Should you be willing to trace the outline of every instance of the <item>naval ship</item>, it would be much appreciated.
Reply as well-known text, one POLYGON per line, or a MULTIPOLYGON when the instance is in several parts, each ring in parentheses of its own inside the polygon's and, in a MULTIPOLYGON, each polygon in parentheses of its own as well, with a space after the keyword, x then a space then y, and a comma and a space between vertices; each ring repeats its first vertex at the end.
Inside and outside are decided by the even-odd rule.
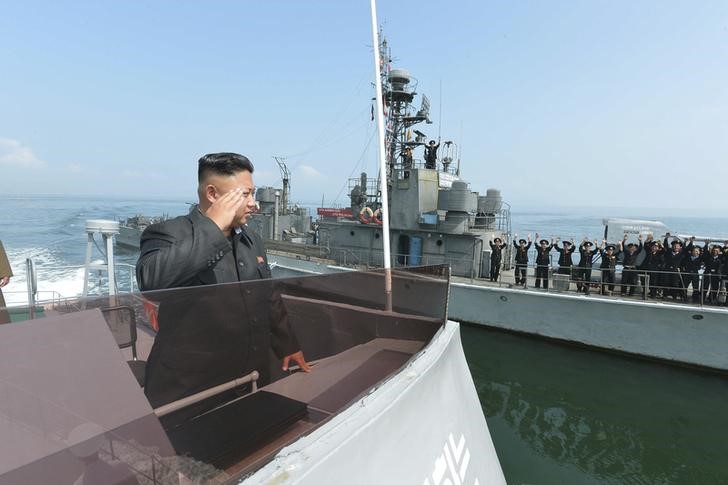
MULTIPOLYGON (((488 281, 490 266, 490 240, 497 237, 505 241, 501 268, 508 271, 512 260, 510 208, 497 189, 487 189, 484 195, 471 187, 464 177, 466 165, 461 163, 458 145, 450 140, 436 142, 417 127, 429 124, 430 102, 425 95, 419 96, 419 108, 414 108, 418 97, 416 80, 405 69, 392 68, 392 57, 386 39, 379 45, 383 65, 381 81, 386 121, 386 172, 373 177, 365 173, 349 182, 348 207, 319 207, 318 218, 301 243, 283 242, 278 234, 271 232, 275 239, 266 243, 275 276, 325 273, 383 266, 382 218, 389 217, 394 266, 404 267, 431 264, 448 264, 454 274, 449 297, 449 314, 454 320, 652 359, 723 372, 728 371, 728 354, 723 351, 728 341, 728 310, 722 307, 571 293, 569 275, 548 274, 552 284, 548 291, 517 286, 503 276, 496 284, 488 281), (386 177, 390 211, 383 214, 381 194, 378 188, 379 177, 386 177), (419 157, 414 154, 434 145, 438 149, 436 157, 419 157)), ((635 242, 640 234, 661 237, 669 230, 658 222, 605 220, 605 238, 628 234, 635 242)), ((591 278, 600 278, 596 266, 591 278)))

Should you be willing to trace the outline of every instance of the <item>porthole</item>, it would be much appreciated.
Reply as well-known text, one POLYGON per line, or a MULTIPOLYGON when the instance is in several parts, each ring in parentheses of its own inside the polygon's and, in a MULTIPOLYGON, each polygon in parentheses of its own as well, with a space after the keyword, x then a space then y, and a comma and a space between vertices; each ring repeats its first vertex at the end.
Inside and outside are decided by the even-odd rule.
POLYGON ((354 231, 350 231, 350 235, 353 236, 355 235, 355 232, 354 231))
POLYGON ((695 320, 701 320, 705 317, 704 316, 699 314, 695 314, 691 317, 695 320))
POLYGON ((443 242, 440 238, 438 241, 437 239, 436 245, 438 246, 442 246, 443 242))
POLYGON ((506 296, 502 295, 499 297, 501 301, 505 302, 509 300, 508 299, 506 296))

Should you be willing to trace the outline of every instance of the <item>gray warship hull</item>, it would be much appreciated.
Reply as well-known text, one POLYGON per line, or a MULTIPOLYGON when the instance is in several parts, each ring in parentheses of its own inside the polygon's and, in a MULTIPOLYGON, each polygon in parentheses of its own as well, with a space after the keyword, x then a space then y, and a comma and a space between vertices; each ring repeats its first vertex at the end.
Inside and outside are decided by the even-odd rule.
MULTIPOLYGON (((724 350, 728 340, 728 311, 724 308, 710 308, 684 304, 651 302, 564 293, 501 287, 477 279, 457 278, 451 283, 447 316, 453 320, 536 336, 549 339, 673 363, 728 373, 728 354, 724 350)), ((269 258, 274 266, 274 276, 327 273, 352 270, 320 259, 271 251, 269 258)))

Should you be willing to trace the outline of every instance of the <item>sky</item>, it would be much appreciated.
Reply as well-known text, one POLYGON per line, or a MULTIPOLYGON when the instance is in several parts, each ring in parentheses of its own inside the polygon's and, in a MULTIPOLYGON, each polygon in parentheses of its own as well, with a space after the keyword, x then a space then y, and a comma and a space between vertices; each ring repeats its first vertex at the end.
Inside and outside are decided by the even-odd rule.
MULTIPOLYGON (((346 179, 364 170, 376 174, 376 137, 370 115, 374 76, 369 2, 365 0, 276 1, 28 1, 0 3, 0 195, 50 194, 194 200, 197 158, 208 152, 233 151, 247 155, 254 162, 256 186, 280 185, 280 175, 273 156, 283 156, 292 174, 292 200, 303 203, 346 204, 346 179)), ((728 173, 728 1, 437 1, 383 0, 378 3, 379 20, 395 59, 394 67, 408 69, 418 82, 417 91, 430 97, 433 124, 419 128, 430 136, 455 141, 461 148, 461 174, 476 192, 496 187, 513 207, 635 207, 724 211, 728 173)))

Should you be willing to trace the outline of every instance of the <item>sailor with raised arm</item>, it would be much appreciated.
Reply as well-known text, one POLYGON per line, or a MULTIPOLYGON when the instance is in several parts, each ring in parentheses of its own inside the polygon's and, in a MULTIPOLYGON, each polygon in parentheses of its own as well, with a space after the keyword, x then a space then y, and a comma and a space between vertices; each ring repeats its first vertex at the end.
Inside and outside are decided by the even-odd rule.
POLYGON ((596 252, 596 239, 593 243, 585 237, 582 242, 579 248, 580 254, 580 260, 578 264, 577 288, 577 292, 582 292, 589 296, 590 292, 592 269, 596 252))
MULTIPOLYGON (((550 252, 553 246, 548 239, 541 239, 536 247, 537 256, 536 259, 536 271, 535 288, 541 288, 541 281, 543 281, 543 288, 547 290, 549 286, 549 276, 550 252)), ((539 239, 539 234, 537 233, 535 238, 539 239)))
POLYGON ((559 258, 558 263, 559 267, 557 271, 558 274, 571 275, 573 265, 573 261, 572 257, 576 247, 573 240, 569 241, 563 241, 563 248, 559 247, 558 243, 560 239, 557 237, 553 247, 559 254, 559 258))
POLYGON ((526 286, 528 258, 528 251, 531 246, 531 237, 529 233, 528 240, 522 238, 517 241, 518 234, 514 234, 513 244, 515 249, 515 271, 514 275, 515 279, 515 284, 526 286))
POLYGON ((490 240, 489 244, 491 248, 490 271, 490 281, 494 282, 498 280, 500 273, 500 269, 502 258, 502 251, 506 245, 500 238, 496 237, 496 238, 490 240))
POLYGON ((632 243, 627 243, 628 235, 625 233, 623 240, 619 243, 622 256, 623 271, 620 292, 621 295, 629 294, 631 296, 633 295, 638 281, 637 264, 637 258, 643 247, 641 233, 638 237, 638 244, 632 243))
POLYGON ((609 243, 609 245, 605 239, 599 249, 602 261, 600 265, 602 280, 601 290, 602 294, 611 295, 614 289, 615 277, 617 258, 619 253, 616 245, 609 243))

